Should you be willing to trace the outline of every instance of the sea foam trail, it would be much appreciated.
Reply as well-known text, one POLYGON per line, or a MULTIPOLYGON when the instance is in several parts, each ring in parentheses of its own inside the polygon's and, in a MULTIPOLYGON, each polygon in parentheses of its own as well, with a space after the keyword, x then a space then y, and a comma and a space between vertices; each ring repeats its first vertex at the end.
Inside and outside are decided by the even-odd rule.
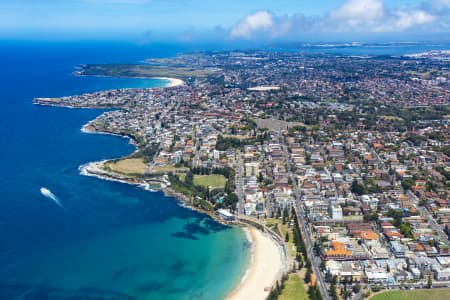
POLYGON ((61 203, 55 194, 52 193, 49 189, 42 187, 41 187, 40 191, 42 195, 50 199, 56 203, 56 204, 62 208, 63 207, 61 203))

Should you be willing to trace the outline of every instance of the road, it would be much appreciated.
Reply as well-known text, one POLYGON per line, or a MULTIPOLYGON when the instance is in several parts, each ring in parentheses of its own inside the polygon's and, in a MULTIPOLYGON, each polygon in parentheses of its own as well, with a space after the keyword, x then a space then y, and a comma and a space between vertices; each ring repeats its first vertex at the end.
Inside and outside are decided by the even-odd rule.
POLYGON ((295 182, 295 178, 293 178, 293 174, 291 170, 290 158, 287 146, 283 143, 284 156, 285 156, 287 171, 288 175, 292 182, 295 201, 295 205, 294 205, 298 220, 300 221, 300 228, 307 250, 307 254, 310 259, 313 270, 317 280, 318 285, 322 295, 323 299, 327 300, 330 299, 328 291, 327 286, 322 273, 319 268, 321 262, 320 258, 315 256, 313 249, 313 242, 312 242, 308 224, 306 222, 306 214, 300 200, 300 196, 301 194, 299 189, 295 182))
POLYGON ((235 183, 236 187, 235 192, 239 200, 238 204, 237 205, 237 214, 245 215, 245 203, 244 182, 244 168, 242 156, 241 152, 238 149, 236 152, 236 166, 235 183))
MULTIPOLYGON (((438 224, 436 220, 426 208, 422 206, 417 206, 421 214, 428 222, 430 226, 436 233, 441 241, 448 241, 448 237, 445 233, 442 226, 438 224)), ((410 191, 408 191, 408 196, 413 198, 416 204, 420 201, 415 194, 410 191)))

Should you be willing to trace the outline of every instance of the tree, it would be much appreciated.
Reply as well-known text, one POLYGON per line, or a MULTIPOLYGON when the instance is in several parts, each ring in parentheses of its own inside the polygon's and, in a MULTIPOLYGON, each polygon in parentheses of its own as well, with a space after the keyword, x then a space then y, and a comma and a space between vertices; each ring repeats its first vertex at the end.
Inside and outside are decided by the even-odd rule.
POLYGON ((191 185, 193 184, 193 180, 194 176, 192 172, 190 171, 189 170, 186 174, 185 179, 185 183, 191 185))
POLYGON ((263 172, 259 172, 258 178, 258 182, 261 183, 264 181, 264 177, 262 173, 263 172))
POLYGON ((239 201, 238 197, 235 193, 231 193, 227 195, 224 200, 225 205, 230 206, 234 208, 238 202, 239 201))
POLYGON ((351 295, 352 292, 347 290, 347 286, 345 284, 344 287, 341 293, 344 300, 348 299, 351 295))
POLYGON ((301 270, 303 268, 304 264, 303 265, 303 260, 300 259, 298 266, 298 269, 301 270))
POLYGON ((380 291, 381 289, 381 287, 377 285, 375 285, 371 287, 372 291, 375 293, 380 291))
POLYGON ((378 221, 378 217, 379 218, 377 213, 375 212, 371 213, 368 213, 363 216, 364 221, 367 222, 374 221, 378 221))
POLYGON ((322 296, 320 292, 320 291, 316 285, 311 285, 308 290, 308 293, 309 299, 314 300, 322 300, 322 296))
POLYGON ((287 209, 285 208, 284 207, 282 214, 282 223, 283 225, 286 224, 287 213, 287 209))
POLYGON ((324 271, 326 268, 326 264, 324 260, 322 260, 319 267, 320 269, 320 270, 324 271))
POLYGON ((412 229, 410 224, 408 223, 404 223, 400 225, 400 231, 405 237, 409 238, 413 238, 412 229))
POLYGON ((332 282, 330 286, 329 293, 332 299, 334 300, 338 300, 339 298, 338 299, 338 294, 336 289, 337 277, 335 276, 333 276, 333 278, 332 282))
POLYGON ((408 179, 404 179, 401 183, 402 186, 404 190, 409 190, 414 184, 414 180, 411 178, 406 178, 408 179))
POLYGON ((279 219, 281 216, 281 209, 278 207, 276 211, 276 213, 275 218, 279 219))
POLYGON ((320 245, 318 241, 316 240, 314 243, 313 248, 315 255, 319 255, 320 253, 320 245))
POLYGON ((356 181, 358 180, 354 180, 352 183, 351 187, 351 191, 355 194, 360 196, 366 193, 364 185, 361 184, 356 181))
POLYGON ((431 276, 428 276, 427 284, 427 288, 430 288, 428 289, 432 288, 432 280, 431 276))
POLYGON ((289 232, 286 232, 285 241, 286 243, 289 242, 289 232))
POLYGON ((309 283, 311 280, 312 271, 311 267, 308 267, 306 271, 304 279, 305 283, 309 283))

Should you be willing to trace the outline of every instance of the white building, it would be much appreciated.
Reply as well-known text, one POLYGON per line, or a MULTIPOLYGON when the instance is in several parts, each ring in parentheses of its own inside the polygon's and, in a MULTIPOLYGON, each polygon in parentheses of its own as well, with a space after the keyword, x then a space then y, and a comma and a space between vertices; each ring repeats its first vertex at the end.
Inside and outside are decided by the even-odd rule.
POLYGON ((329 211, 330 215, 333 220, 342 220, 343 216, 342 208, 338 203, 332 202, 330 204, 329 211))

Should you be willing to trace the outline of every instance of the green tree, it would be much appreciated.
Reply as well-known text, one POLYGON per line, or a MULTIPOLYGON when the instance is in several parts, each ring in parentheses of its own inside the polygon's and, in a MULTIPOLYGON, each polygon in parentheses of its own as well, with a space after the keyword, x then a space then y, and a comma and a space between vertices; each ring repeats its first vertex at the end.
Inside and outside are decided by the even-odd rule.
POLYGON ((428 276, 427 284, 427 288, 430 288, 428 289, 432 288, 432 277, 430 276, 428 276))
POLYGON ((319 267, 320 269, 320 270, 324 271, 326 268, 326 264, 324 260, 322 260, 319 267))
POLYGON ((351 187, 351 191, 355 194, 360 196, 361 195, 365 194, 366 192, 364 185, 361 184, 356 181, 358 180, 354 180, 352 183, 351 187))
POLYGON ((357 284, 353 286, 352 289, 355 294, 359 293, 359 292, 361 289, 361 285, 357 284))
POLYGON ((193 180, 194 176, 192 172, 190 171, 189 170, 186 174, 185 179, 185 183, 189 185, 192 185, 193 184, 193 180))
POLYGON ((414 180, 411 178, 408 178, 404 179, 401 183, 401 184, 404 190, 409 190, 414 184, 414 180))
POLYGON ((404 223, 400 225, 400 231, 405 237, 409 238, 413 238, 412 229, 410 224, 408 223, 404 223))
POLYGON ((310 283, 311 281, 312 270, 311 267, 308 267, 306 271, 304 279, 305 283, 310 283))
POLYGON ((237 195, 235 193, 231 193, 227 195, 224 200, 224 204, 233 208, 235 208, 239 200, 237 195))

